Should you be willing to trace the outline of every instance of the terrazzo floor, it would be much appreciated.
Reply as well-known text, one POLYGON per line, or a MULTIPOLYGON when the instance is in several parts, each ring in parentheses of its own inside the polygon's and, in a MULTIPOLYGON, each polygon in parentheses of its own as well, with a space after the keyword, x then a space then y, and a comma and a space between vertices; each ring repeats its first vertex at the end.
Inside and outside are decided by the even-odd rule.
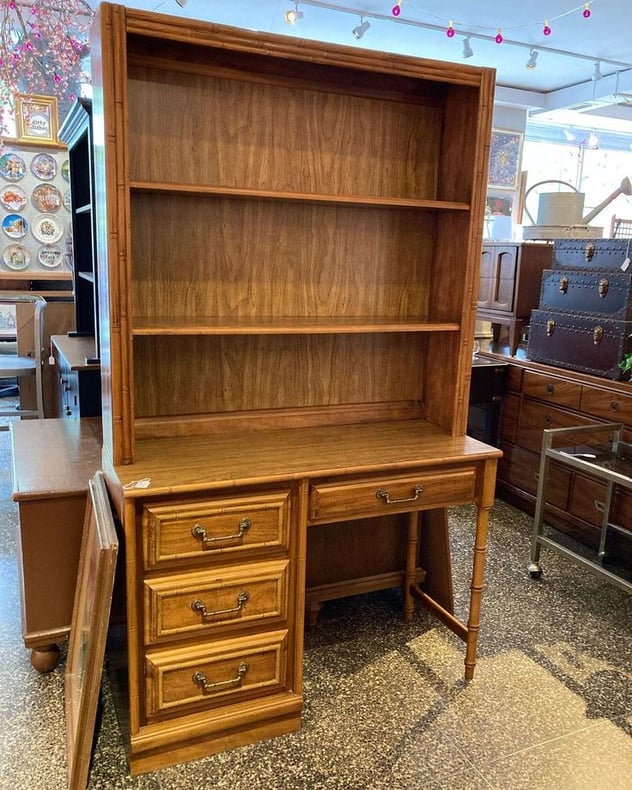
MULTIPOLYGON (((631 790, 632 780, 632 596, 543 548, 544 577, 536 582, 526 576, 531 518, 498 500, 492 515, 478 662, 473 682, 463 682, 464 644, 422 610, 410 625, 403 623, 398 590, 334 601, 325 606, 316 627, 305 635, 304 710, 300 732, 138 777, 129 777, 125 752, 106 677, 102 694, 103 705, 88 788, 143 788, 154 790, 387 790, 484 790, 631 790)), ((5 432, 0 434, 0 784, 1 790, 55 790, 66 787, 65 729, 63 704, 65 652, 56 670, 44 676, 33 670, 21 638, 16 552, 17 507, 11 500, 10 436, 5 432)), ((462 616, 467 594, 460 580, 469 579, 474 510, 465 506, 450 511, 457 615, 462 616)))

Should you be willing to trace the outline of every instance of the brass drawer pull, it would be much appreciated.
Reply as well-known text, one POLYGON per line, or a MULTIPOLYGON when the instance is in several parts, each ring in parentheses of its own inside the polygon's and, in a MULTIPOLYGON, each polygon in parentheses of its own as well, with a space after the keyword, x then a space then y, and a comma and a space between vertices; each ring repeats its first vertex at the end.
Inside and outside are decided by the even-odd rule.
POLYGON ((234 607, 222 610, 208 611, 203 601, 196 599, 191 603, 191 609, 195 612, 200 613, 203 619, 208 619, 219 616, 240 612, 244 607, 250 597, 248 591, 241 591, 237 598, 237 605, 234 607))
POLYGON ((551 337, 554 333, 556 324, 554 320, 553 319, 549 319, 546 323, 546 335, 547 337, 551 337))
POLYGON ((413 496, 409 498, 399 499, 391 499, 389 492, 384 489, 378 489, 376 492, 376 498, 383 500, 387 504, 398 504, 416 501, 421 493, 423 492, 423 485, 416 485, 413 489, 413 496))
POLYGON ((193 674, 192 679, 195 684, 201 686, 202 690, 205 692, 220 690, 230 686, 240 686, 250 666, 243 661, 238 668, 236 677, 228 680, 212 683, 208 682, 204 673, 200 671, 197 671, 193 674))
POLYGON ((553 421, 551 416, 549 415, 545 415, 544 417, 544 421, 546 425, 551 425, 553 421))
POLYGON ((604 298, 607 294, 609 287, 609 283, 607 279, 604 278, 599 280, 598 285, 598 292, 600 298, 604 298))
POLYGON ((593 242, 589 242, 586 246, 584 252, 584 256, 586 261, 591 261, 596 251, 596 247, 593 242))
POLYGON ((566 294, 568 290, 569 281, 568 277, 564 276, 560 278, 559 283, 559 290, 562 294, 566 294))
POLYGON ((205 547, 211 544, 219 542, 241 539, 250 528, 251 527, 251 523, 250 519, 243 519, 239 524, 239 528, 236 534, 214 537, 208 537, 205 529, 199 524, 197 524, 192 528, 191 533, 194 537, 200 539, 205 547))
POLYGON ((616 400, 612 400, 610 403, 610 407, 611 411, 616 412, 620 411, 619 410, 619 402, 616 400))
POLYGON ((553 395, 555 391, 555 387, 554 385, 550 383, 546 385, 545 390, 547 394, 552 395, 553 395))

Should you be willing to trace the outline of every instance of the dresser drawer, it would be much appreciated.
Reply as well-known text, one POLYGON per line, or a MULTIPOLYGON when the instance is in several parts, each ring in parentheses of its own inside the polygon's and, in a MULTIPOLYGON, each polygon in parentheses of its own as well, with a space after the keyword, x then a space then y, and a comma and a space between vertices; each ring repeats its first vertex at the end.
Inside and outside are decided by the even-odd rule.
POLYGON ((581 386, 572 382, 536 373, 525 371, 523 381, 523 395, 546 401, 550 403, 574 409, 579 409, 581 397, 581 386))
MULTIPOLYGON (((499 461, 498 474, 498 482, 506 484, 536 497, 539 477, 540 455, 513 445, 502 444, 503 456, 499 461)), ((548 475, 545 501, 563 510, 567 507, 571 474, 568 468, 553 462, 548 475)))
POLYGON ((224 560, 231 557, 246 556, 264 548, 282 548, 287 550, 289 545, 290 505, 290 491, 281 491, 268 494, 255 494, 248 496, 197 501, 184 501, 144 505, 143 512, 144 557, 146 570, 201 558, 220 557, 224 560))
MULTIPOLYGON (((524 400, 522 406, 520 414, 520 421, 516 438, 516 443, 538 454, 541 452, 543 429, 564 428, 591 424, 595 424, 596 421, 574 413, 562 410, 550 405, 524 400)), ((567 441, 570 445, 573 441, 573 437, 569 436, 567 441)))
POLYGON ((454 470, 448 469, 431 473, 425 472, 400 476, 378 476, 341 483, 332 482, 314 483, 310 491, 309 516, 311 521, 327 521, 365 516, 375 516, 473 501, 475 494, 475 468, 471 466, 454 470))
POLYGON ((590 387, 582 387, 581 407, 582 411, 591 414, 609 421, 621 422, 627 424, 632 424, 632 395, 628 395, 611 392, 590 387))
POLYGON ((181 714, 215 706, 237 703, 245 699, 282 690, 287 684, 287 631, 283 630, 237 640, 229 640, 212 643, 208 642, 195 647, 150 654, 146 656, 146 684, 145 707, 147 719, 170 712, 181 714))
POLYGON ((212 572, 181 574, 144 581, 145 621, 144 635, 147 644, 155 643, 167 637, 211 632, 220 628, 235 627, 263 620, 276 619, 278 625, 287 618, 288 593, 288 561, 273 562, 243 565, 238 568, 222 569, 212 572))

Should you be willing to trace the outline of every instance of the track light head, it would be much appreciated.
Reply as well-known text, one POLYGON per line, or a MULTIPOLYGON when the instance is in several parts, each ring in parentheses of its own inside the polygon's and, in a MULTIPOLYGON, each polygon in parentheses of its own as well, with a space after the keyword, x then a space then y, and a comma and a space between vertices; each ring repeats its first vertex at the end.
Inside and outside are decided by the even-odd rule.
POLYGON ((176 0, 176 2, 182 9, 187 4, 187 0, 176 0))
POLYGON ((593 73, 592 80, 596 82, 602 78, 602 76, 600 68, 600 62, 598 61, 594 63, 594 68, 593 73))
POLYGON ((290 9, 285 12, 284 17, 287 24, 293 25, 297 22, 303 18, 303 12, 298 10, 298 4, 296 4, 294 9, 290 9))
POLYGON ((536 69, 537 65, 537 60, 539 53, 537 49, 530 49, 530 56, 525 65, 527 69, 532 70, 536 69))
POLYGON ((363 36, 371 26, 369 21, 361 18, 361 24, 355 27, 352 32, 355 38, 360 40, 363 36))
POLYGON ((470 44, 470 37, 468 36, 463 39, 463 58, 466 59, 472 57, 474 53, 470 44))

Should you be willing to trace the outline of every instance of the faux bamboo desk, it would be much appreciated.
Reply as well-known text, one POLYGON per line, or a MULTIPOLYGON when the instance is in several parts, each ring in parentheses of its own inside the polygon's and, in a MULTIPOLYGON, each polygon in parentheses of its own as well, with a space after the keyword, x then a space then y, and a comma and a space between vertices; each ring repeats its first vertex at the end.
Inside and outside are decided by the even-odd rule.
POLYGON ((57 665, 59 650, 57 643, 68 636, 70 629, 88 481, 101 464, 101 421, 96 418, 78 420, 56 419, 22 421, 11 424, 14 489, 13 496, 19 507, 18 553, 22 630, 25 646, 31 649, 31 664, 40 672, 50 671, 57 665))

